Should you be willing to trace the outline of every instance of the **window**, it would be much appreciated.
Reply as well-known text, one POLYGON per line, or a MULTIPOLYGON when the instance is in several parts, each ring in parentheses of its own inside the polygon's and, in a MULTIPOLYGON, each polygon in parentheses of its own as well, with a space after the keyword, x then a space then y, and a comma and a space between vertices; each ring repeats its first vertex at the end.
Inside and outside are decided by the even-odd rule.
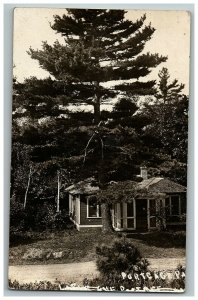
POLYGON ((185 212, 185 196, 183 200, 183 197, 179 195, 170 195, 170 196, 166 198, 166 213, 167 221, 170 222, 181 222, 181 217, 183 213, 184 210, 185 212))
POLYGON ((177 216, 181 214, 180 199, 179 195, 170 195, 170 196, 166 198, 166 214, 169 216, 177 216))
POLYGON ((186 214, 186 199, 185 195, 181 195, 180 199, 181 205, 181 212, 182 216, 184 214, 186 214))
POLYGON ((129 229, 133 229, 135 224, 134 223, 134 201, 130 203, 125 204, 127 205, 127 222, 126 227, 129 229))
POLYGON ((149 227, 152 228, 156 228, 156 224, 157 226, 156 221, 156 200, 154 199, 150 199, 149 202, 149 224, 150 222, 149 227))
POLYGON ((87 217, 90 218, 101 218, 101 205, 97 204, 95 200, 87 200, 87 217))
POLYGON ((179 196, 171 196, 171 215, 180 215, 180 201, 179 196))
POLYGON ((134 210, 135 212, 134 205, 134 200, 130 203, 116 203, 113 210, 114 212, 113 216, 114 218, 114 227, 120 229, 120 230, 125 229, 134 229, 135 227, 135 221, 134 210))

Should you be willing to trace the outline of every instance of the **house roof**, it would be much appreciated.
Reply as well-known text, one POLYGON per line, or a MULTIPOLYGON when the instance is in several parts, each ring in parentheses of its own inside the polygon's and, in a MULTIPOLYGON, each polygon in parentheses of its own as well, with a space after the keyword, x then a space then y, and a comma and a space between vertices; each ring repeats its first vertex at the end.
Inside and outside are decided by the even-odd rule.
POLYGON ((65 189, 71 194, 93 194, 99 190, 99 188, 94 178, 92 177, 79 182, 72 185, 65 189))
POLYGON ((151 192, 162 193, 179 193, 186 192, 186 187, 183 186, 173 181, 166 178, 158 177, 152 177, 154 178, 146 179, 139 183, 139 187, 143 189, 147 188, 146 189, 151 192))
MULTIPOLYGON (((186 192, 186 187, 185 187, 166 178, 158 177, 152 177, 154 178, 147 179, 137 183, 138 187, 138 189, 147 190, 152 193, 167 193, 165 194, 172 193, 181 193, 186 192)), ((93 177, 91 177, 79 182, 72 185, 65 189, 71 194, 86 194, 90 195, 95 193, 100 190, 97 184, 97 183, 93 177)))

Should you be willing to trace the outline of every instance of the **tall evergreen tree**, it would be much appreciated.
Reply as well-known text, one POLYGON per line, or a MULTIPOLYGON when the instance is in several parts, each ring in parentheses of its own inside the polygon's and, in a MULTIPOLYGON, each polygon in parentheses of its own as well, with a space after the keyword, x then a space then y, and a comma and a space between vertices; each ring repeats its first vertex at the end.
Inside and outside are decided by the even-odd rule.
POLYGON ((125 15, 126 11, 122 10, 74 9, 67 9, 67 14, 62 16, 55 16, 54 23, 51 28, 65 37, 65 45, 60 44, 57 40, 52 47, 47 42, 43 42, 43 50, 34 50, 30 48, 29 53, 33 59, 38 60, 41 67, 49 72, 64 88, 65 92, 72 96, 72 100, 76 103, 82 102, 93 105, 94 109, 94 120, 97 125, 100 121, 100 104, 110 97, 115 97, 119 94, 129 92, 136 95, 154 94, 154 81, 141 82, 139 79, 148 75, 152 69, 159 65, 161 62, 165 62, 167 58, 156 54, 140 54, 144 49, 146 42, 150 40, 155 30, 151 25, 144 25, 147 16, 145 15, 135 22, 125 19, 125 15), (109 86, 104 84, 110 81, 116 81, 114 85, 109 86))
MULTIPOLYGON (((151 25, 145 25, 146 15, 133 22, 125 18, 126 11, 122 10, 74 9, 67 9, 67 14, 61 16, 55 16, 54 23, 51 28, 65 37, 65 46, 57 40, 51 47, 47 42, 43 42, 42 50, 29 49, 30 56, 38 61, 41 67, 49 72, 54 78, 58 87, 62 90, 70 103, 79 104, 89 104, 93 106, 92 122, 78 128, 79 121, 71 126, 76 114, 70 114, 70 120, 71 127, 61 138, 68 140, 74 137, 84 135, 84 139, 80 139, 81 144, 78 148, 79 138, 75 142, 75 150, 71 152, 68 158, 68 162, 86 163, 85 175, 96 174, 97 168, 99 182, 102 188, 104 181, 108 178, 107 174, 119 174, 120 179, 128 179, 121 170, 127 166, 134 164, 138 140, 136 132, 131 124, 133 115, 137 108, 133 101, 135 96, 144 95, 153 95, 155 91, 155 81, 139 81, 139 78, 144 78, 156 67, 162 62, 165 62, 167 58, 156 54, 142 53, 146 44, 152 37, 155 30, 151 25), (123 98, 111 113, 101 111, 101 105, 111 99, 119 96, 123 98), (81 154, 84 147, 84 155, 81 154)), ((106 203, 102 203, 102 215, 104 219, 109 215, 106 203)), ((104 221, 104 231, 108 229, 104 221)), ((126 176, 131 178, 131 173, 126 176)))
POLYGON ((162 156, 167 156, 165 166, 160 166, 160 162, 158 162, 158 169, 165 169, 165 175, 162 170, 162 174, 182 184, 186 185, 187 175, 186 171, 187 161, 187 152, 188 130, 188 96, 182 94, 184 88, 184 84, 179 84, 177 78, 170 82, 170 76, 167 68, 163 68, 159 73, 158 91, 152 101, 145 102, 145 107, 141 110, 141 114, 145 115, 150 120, 144 130, 144 138, 154 157, 154 152, 158 152, 162 156))
POLYGON ((158 74, 159 80, 158 88, 157 99, 161 99, 164 103, 176 102, 174 101, 181 95, 182 91, 184 88, 184 84, 179 84, 177 79, 175 79, 171 82, 169 82, 170 76, 169 72, 167 68, 163 67, 162 70, 160 70, 158 74))

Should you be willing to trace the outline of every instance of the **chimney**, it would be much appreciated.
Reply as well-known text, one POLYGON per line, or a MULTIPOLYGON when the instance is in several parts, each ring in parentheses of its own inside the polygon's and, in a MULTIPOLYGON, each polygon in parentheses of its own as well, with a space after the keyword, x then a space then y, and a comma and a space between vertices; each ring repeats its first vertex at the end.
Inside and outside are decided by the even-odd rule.
POLYGON ((140 167, 140 177, 144 178, 142 179, 144 180, 148 179, 147 172, 147 167, 140 167))

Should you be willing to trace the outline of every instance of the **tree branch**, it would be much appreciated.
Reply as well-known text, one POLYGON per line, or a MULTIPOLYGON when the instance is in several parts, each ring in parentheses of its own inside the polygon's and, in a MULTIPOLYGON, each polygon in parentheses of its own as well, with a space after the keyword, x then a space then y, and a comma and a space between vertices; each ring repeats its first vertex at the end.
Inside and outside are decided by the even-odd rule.
POLYGON ((94 137, 96 134, 96 132, 94 132, 90 138, 85 148, 84 158, 83 161, 83 165, 85 162, 87 154, 87 150, 91 141, 94 137))
POLYGON ((29 173, 27 186, 25 194, 24 203, 24 209, 25 209, 27 201, 27 196, 30 184, 30 181, 32 173, 32 167, 30 167, 30 169, 29 173))

